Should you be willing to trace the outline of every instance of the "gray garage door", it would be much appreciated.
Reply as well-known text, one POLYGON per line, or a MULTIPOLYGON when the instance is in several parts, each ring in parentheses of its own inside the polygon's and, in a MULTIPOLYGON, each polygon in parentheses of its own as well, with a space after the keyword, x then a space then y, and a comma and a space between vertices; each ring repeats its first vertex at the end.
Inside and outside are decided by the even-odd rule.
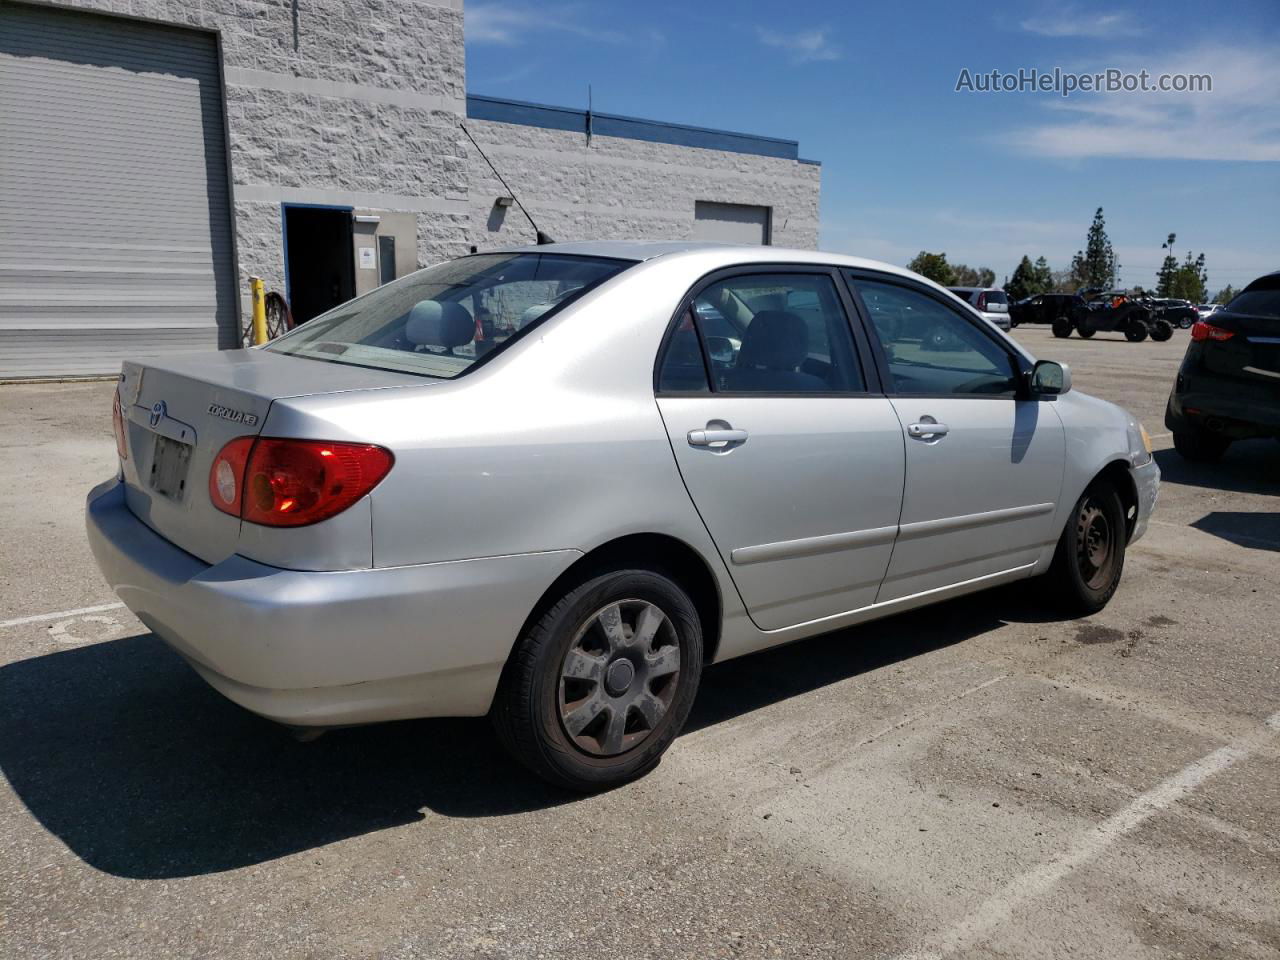
POLYGON ((236 337, 236 296, 217 44, 210 34, 84 13, 0 2, 0 378, 117 372, 122 357, 233 343, 236 337))
POLYGON ((770 243, 770 221, 771 207, 699 201, 695 205, 694 239, 712 242, 759 245, 770 243))

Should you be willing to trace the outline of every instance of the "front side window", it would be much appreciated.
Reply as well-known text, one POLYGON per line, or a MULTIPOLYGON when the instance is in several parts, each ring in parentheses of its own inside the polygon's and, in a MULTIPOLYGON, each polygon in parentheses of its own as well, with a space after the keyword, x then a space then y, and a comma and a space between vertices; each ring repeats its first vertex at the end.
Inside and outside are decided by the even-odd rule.
POLYGON ((660 389, 705 389, 705 370, 692 348, 700 347, 711 367, 711 386, 716 392, 781 394, 862 392, 865 388, 855 354, 848 322, 831 276, 824 274, 778 274, 736 276, 715 282, 698 293, 671 336, 659 377, 660 389))
POLYGON ((1013 396, 1016 386, 1012 358, 1006 351, 958 312, 922 292, 892 283, 855 279, 854 283, 860 293, 885 354, 895 390, 900 394, 1013 396))
POLYGON ((630 261, 558 254, 519 253, 475 255, 439 264, 390 283, 330 311, 267 345, 266 349, 310 359, 450 379, 459 376, 479 360, 500 350, 524 329, 558 311, 591 288, 629 267, 630 261))

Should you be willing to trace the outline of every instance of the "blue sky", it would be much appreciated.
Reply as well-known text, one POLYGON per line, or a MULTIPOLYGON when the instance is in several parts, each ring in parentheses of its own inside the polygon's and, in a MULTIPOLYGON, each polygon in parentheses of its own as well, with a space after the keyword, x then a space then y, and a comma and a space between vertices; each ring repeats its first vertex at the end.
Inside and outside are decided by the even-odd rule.
POLYGON ((1120 3, 790 2, 533 3, 522 0, 470 0, 465 4, 468 91, 584 108, 590 82, 596 110, 800 140, 800 155, 823 161, 821 247, 903 264, 921 249, 946 252, 952 261, 992 267, 1002 279, 1024 254, 1046 256, 1054 268, 1066 268, 1098 205, 1103 206, 1126 284, 1153 284, 1166 234, 1176 232, 1179 256, 1189 248, 1206 254, 1211 290, 1280 268, 1280 2, 1265 0, 1205 4, 1180 0, 1152 4, 1120 3), (1085 73, 1112 67, 1134 72, 1211 74, 1213 91, 1198 93, 955 93, 959 73, 1055 68, 1085 73))

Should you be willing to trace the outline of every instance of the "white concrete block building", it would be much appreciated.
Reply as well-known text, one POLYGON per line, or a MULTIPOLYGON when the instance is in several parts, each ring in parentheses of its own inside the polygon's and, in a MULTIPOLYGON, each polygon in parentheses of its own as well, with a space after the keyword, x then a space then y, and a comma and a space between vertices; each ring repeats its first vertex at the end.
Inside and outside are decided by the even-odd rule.
POLYGON ((437 259, 534 239, 528 223, 461 128, 466 127, 546 233, 556 238, 707 239, 817 246, 820 166, 802 159, 791 141, 466 94, 462 0, 58 0, 57 4, 0 1, 0 379, 113 373, 124 356, 239 343, 250 274, 285 294, 300 320, 437 259))

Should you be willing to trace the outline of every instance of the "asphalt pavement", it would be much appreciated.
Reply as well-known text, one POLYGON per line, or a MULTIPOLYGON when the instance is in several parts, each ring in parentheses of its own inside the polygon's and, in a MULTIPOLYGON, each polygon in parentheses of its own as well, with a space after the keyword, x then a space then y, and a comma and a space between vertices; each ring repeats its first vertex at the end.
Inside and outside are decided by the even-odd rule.
POLYGON ((923 957, 1280 958, 1280 443, 1239 443, 1219 465, 1188 465, 1171 451, 1162 409, 1188 334, 1136 345, 1110 335, 1056 341, 1044 327, 1014 332, 1038 355, 1071 363, 1075 387, 1128 406, 1154 435, 1165 484, 1148 536, 1131 549, 1118 595, 1099 616, 1062 622, 1023 583, 710 668, 688 728, 653 775, 607 795, 579 798, 536 783, 502 754, 484 720, 415 721, 342 731, 305 744, 223 700, 117 604, 93 565, 82 530, 83 495, 114 470, 109 383, 0 386, 0 958, 502 958, 923 957))

